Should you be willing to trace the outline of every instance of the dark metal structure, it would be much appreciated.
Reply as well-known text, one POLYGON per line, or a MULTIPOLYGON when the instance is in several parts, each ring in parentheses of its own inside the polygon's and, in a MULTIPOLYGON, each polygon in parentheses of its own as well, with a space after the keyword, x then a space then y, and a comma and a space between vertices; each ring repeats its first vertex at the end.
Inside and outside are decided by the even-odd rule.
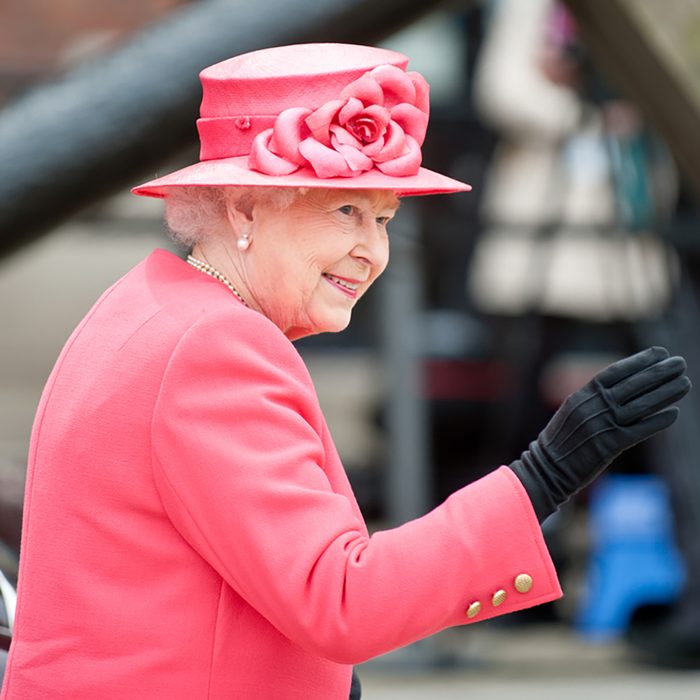
MULTIPOLYGON (((205 66, 238 53, 278 44, 313 41, 375 42, 442 3, 436 0, 259 0, 252 6, 236 0, 201 0, 173 12, 166 20, 136 36, 121 49, 69 73, 56 82, 39 87, 0 112, 0 256, 14 250, 106 194, 153 175, 162 163, 196 141, 195 122, 200 95, 197 73, 205 66)), ((637 102, 669 144, 690 183, 700 192, 700 141, 695 137, 700 119, 700 83, 691 35, 684 36, 684 28, 700 21, 700 9, 693 0, 645 0, 644 4, 629 0, 566 0, 592 53, 628 96, 637 102)))
POLYGON ((197 76, 201 68, 239 53, 275 45, 319 41, 373 43, 438 5, 438 0, 257 0, 252 4, 229 0, 203 0, 173 12, 165 21, 139 34, 119 50, 65 75, 62 80, 39 87, 0 112, 0 256, 14 250, 106 194, 152 175, 164 161, 196 140, 195 122, 201 94, 197 76))

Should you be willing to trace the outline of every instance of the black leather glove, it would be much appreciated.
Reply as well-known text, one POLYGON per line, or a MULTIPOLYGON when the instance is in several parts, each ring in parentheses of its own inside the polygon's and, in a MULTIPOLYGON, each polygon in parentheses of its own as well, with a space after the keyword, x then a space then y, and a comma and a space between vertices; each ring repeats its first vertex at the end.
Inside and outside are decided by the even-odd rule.
POLYGON ((582 388, 568 396, 545 428, 519 459, 509 465, 523 483, 541 522, 572 496, 591 482, 623 451, 671 425, 678 415, 678 408, 670 406, 689 391, 691 384, 685 373, 686 363, 682 357, 670 357, 666 348, 652 347, 615 363, 604 369, 582 388))

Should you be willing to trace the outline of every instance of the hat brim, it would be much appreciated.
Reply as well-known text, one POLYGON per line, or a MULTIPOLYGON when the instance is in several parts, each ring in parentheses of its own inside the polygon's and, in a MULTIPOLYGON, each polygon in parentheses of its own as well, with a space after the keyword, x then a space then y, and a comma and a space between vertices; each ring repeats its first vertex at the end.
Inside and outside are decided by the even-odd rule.
POLYGON ((198 186, 252 186, 390 190, 401 196, 441 194, 472 190, 470 185, 421 167, 416 175, 403 177, 385 175, 377 169, 364 172, 354 177, 318 178, 310 167, 306 167, 286 176, 272 176, 250 170, 247 166, 248 156, 203 161, 183 168, 135 187, 131 191, 137 195, 164 198, 172 188, 198 186))

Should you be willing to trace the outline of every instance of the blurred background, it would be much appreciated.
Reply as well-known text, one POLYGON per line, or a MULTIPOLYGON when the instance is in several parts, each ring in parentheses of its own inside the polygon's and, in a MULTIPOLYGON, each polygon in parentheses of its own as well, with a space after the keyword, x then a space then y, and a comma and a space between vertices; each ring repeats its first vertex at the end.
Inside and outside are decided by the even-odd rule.
MULTIPOLYGON (((6 606, 0 606, 0 626, 11 628, 11 585, 16 581, 24 474, 33 414, 45 381, 66 338, 103 290, 156 247, 172 248, 161 219, 162 202, 129 195, 134 184, 197 160, 198 70, 246 50, 311 40, 371 43, 402 51, 431 84, 431 119, 423 164, 473 184, 472 193, 405 200, 391 232, 392 263, 358 308, 348 331, 298 342, 365 515, 374 528, 392 526, 424 513, 454 490, 520 455, 566 395, 609 362, 654 343, 686 356, 691 377, 700 387, 700 218, 700 0, 464 0, 445 3, 426 0, 256 0, 5 0, 0 6, 0 571, 6 606)), ((367 698, 480 697, 578 697, 597 691, 601 697, 698 698, 700 677, 700 394, 697 390, 683 401, 681 418, 668 433, 626 453, 600 482, 545 523, 545 533, 566 593, 563 601, 483 624, 456 629, 366 665, 362 675, 367 698)))

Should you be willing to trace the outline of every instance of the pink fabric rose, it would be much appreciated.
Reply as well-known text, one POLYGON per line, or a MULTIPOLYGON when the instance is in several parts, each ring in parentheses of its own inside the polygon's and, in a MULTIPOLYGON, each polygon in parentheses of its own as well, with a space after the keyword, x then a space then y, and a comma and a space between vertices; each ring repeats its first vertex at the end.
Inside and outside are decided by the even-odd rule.
POLYGON ((375 167, 389 176, 408 176, 417 174, 422 158, 421 149, 429 117, 428 84, 418 72, 405 72, 396 66, 382 65, 369 71, 343 89, 338 99, 327 102, 315 110, 303 108, 289 108, 280 113, 273 127, 258 134, 253 141, 248 163, 250 168, 271 175, 287 175, 308 163, 319 178, 352 177, 375 167))

